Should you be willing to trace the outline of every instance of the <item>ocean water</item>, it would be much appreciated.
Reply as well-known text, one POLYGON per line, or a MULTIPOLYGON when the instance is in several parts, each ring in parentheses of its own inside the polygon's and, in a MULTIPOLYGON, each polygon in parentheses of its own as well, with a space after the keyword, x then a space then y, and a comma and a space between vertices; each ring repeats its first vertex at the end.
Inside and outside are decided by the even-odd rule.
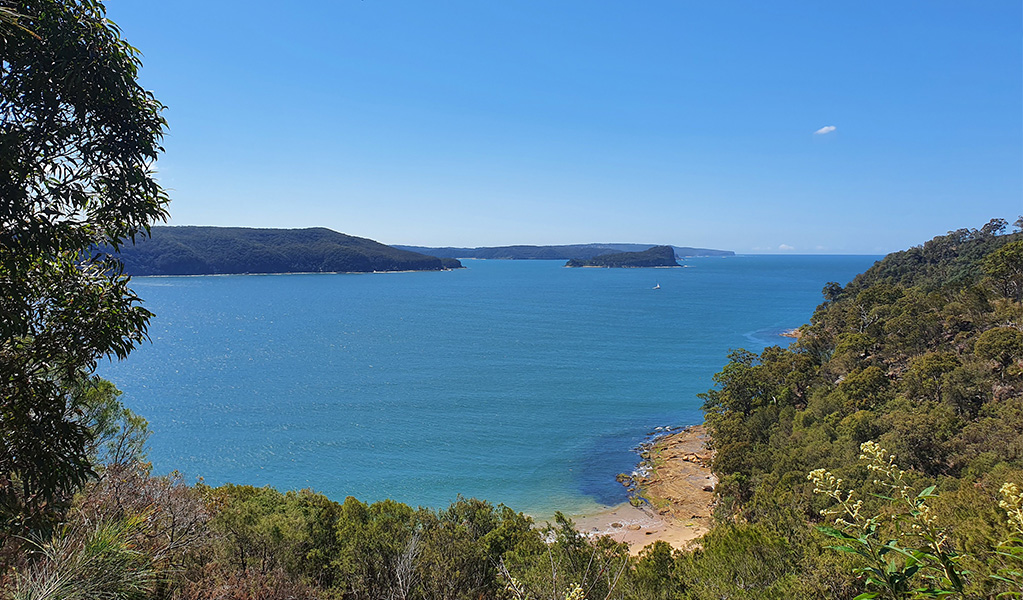
POLYGON ((709 389, 730 348, 757 350, 791 342, 778 334, 807 321, 827 281, 847 282, 879 258, 864 256, 743 256, 686 260, 684 269, 565 269, 561 261, 464 261, 466 269, 448 272, 135 278, 132 285, 156 316, 150 324, 151 339, 123 362, 102 364, 99 372, 125 391, 122 402, 149 420, 152 430, 150 457, 158 474, 176 470, 214 485, 227 482, 292 489, 311 488, 339 501, 351 495, 368 502, 390 498, 414 505, 442 507, 462 496, 482 498, 542 517, 558 509, 575 515, 626 500, 615 474, 632 471, 638 459, 633 450, 655 427, 693 424, 702 421, 698 393, 709 389))

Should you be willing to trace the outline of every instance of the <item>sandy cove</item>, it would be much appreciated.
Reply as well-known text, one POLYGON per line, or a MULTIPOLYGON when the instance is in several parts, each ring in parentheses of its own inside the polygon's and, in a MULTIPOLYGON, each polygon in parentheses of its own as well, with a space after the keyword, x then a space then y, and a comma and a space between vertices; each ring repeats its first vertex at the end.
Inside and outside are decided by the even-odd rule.
POLYGON ((712 452, 705 447, 709 437, 704 426, 690 426, 679 432, 657 438, 642 454, 644 460, 631 480, 635 485, 635 494, 646 500, 640 508, 626 502, 598 513, 573 518, 577 529, 584 533, 595 535, 607 535, 618 541, 628 543, 632 554, 638 554, 643 547, 658 540, 663 540, 675 548, 682 549, 709 530, 716 479, 710 471, 712 452))

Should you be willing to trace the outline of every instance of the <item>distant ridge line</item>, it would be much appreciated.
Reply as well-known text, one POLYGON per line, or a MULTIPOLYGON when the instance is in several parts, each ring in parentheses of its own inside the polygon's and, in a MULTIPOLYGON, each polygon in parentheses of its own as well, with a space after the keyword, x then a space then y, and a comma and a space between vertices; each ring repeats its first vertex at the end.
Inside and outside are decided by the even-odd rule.
MULTIPOLYGON (((521 245, 467 248, 463 247, 434 247, 399 245, 394 245, 395 248, 442 258, 532 260, 588 260, 600 255, 627 252, 642 252, 658 246, 658 244, 612 243, 592 243, 586 244, 552 245, 543 246, 531 245, 521 245)), ((677 258, 735 256, 734 251, 687 247, 671 246, 677 258)))
POLYGON ((462 267, 457 260, 426 255, 394 248, 369 239, 346 235, 323 227, 296 229, 195 226, 159 226, 152 228, 150 238, 140 237, 132 244, 122 246, 118 254, 123 263, 125 273, 131 275, 196 275, 233 274, 329 273, 395 271, 437 271, 462 267))

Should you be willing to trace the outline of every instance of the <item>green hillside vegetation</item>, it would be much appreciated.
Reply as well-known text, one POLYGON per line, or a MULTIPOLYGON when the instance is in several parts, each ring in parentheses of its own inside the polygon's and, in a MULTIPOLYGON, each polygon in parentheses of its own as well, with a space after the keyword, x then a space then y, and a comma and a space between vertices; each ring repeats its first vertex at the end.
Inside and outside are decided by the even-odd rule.
MULTIPOLYGON (((565 260, 572 259, 587 260, 599 255, 626 252, 640 252, 652 248, 654 244, 574 244, 543 246, 521 245, 512 246, 467 248, 448 247, 394 246, 397 248, 439 257, 486 259, 534 260, 565 260)), ((688 247, 674 247, 675 255, 682 257, 734 256, 734 252, 730 251, 688 247)))
POLYGON ((191 227, 152 227, 151 238, 139 238, 134 245, 125 245, 119 254, 129 275, 189 275, 212 274, 397 271, 461 268, 460 262, 453 259, 444 259, 396 249, 371 240, 346 235, 324 228, 294 229, 191 227))
POLYGON ((107 469, 103 478, 82 490, 64 524, 42 540, 20 547, 36 552, 7 558, 16 569, 0 575, 0 584, 10 598, 91 598, 96 590, 126 592, 104 597, 204 599, 216 598, 287 599, 340 598, 346 599, 413 598, 563 598, 578 586, 586 596, 603 598, 617 590, 644 587, 650 578, 634 572, 626 546, 605 540, 590 542, 563 520, 539 529, 530 518, 505 507, 462 498, 443 511, 417 508, 388 500, 369 505, 349 497, 341 504, 309 491, 281 493, 271 488, 186 486, 178 478, 151 478, 144 468, 120 466, 107 469), (68 577, 56 584, 59 594, 46 595, 44 588, 58 572, 68 577))
POLYGON ((756 559, 758 571, 787 596, 850 598, 864 591, 885 598, 931 597, 941 591, 954 597, 989 598, 1021 590, 1019 546, 1020 523, 1007 518, 1020 503, 1005 484, 1023 484, 1023 304, 1023 232, 1002 235, 1006 222, 996 219, 980 230, 957 230, 913 249, 889 255, 844 287, 833 282, 824 288, 825 298, 790 349, 770 348, 758 355, 738 349, 715 379, 718 387, 704 394, 706 417, 716 451, 720 527, 703 545, 703 556, 716 555, 744 536, 757 535, 778 549, 775 555, 756 559))
POLYGON ((671 246, 656 246, 647 250, 639 252, 628 252, 607 254, 596 256, 588 260, 571 259, 566 263, 565 267, 598 267, 621 268, 634 268, 680 266, 676 260, 674 251, 671 246))

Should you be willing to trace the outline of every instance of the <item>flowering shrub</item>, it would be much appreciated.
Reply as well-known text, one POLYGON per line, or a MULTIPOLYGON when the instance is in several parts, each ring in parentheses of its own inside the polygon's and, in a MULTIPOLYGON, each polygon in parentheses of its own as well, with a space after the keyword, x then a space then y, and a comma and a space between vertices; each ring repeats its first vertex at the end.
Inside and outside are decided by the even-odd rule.
POLYGON ((807 478, 815 484, 814 492, 836 499, 838 505, 820 512, 823 516, 834 517, 835 527, 821 526, 818 530, 843 542, 832 549, 858 555, 866 564, 856 569, 872 590, 860 595, 856 599, 884 597, 895 599, 921 597, 941 597, 954 593, 963 594, 965 572, 958 567, 960 556, 952 549, 945 532, 936 526, 936 518, 927 500, 936 497, 933 485, 914 495, 905 481, 906 472, 898 468, 892 455, 874 441, 862 443, 860 459, 868 461, 867 469, 875 475, 874 483, 888 488, 890 496, 881 496, 891 503, 891 515, 863 515, 863 504, 856 491, 843 489, 843 480, 822 469, 811 471, 807 478))

